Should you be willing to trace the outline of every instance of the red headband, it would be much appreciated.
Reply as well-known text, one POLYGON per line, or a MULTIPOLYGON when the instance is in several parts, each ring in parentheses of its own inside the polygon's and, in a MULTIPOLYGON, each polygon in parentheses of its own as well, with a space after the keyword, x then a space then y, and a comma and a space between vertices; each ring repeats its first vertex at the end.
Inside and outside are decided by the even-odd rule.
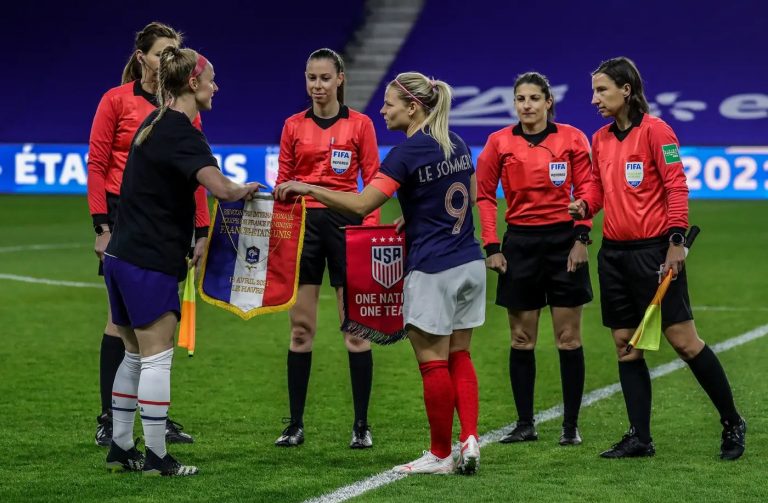
POLYGON ((208 63, 208 61, 205 57, 198 53, 196 64, 194 68, 191 73, 189 78, 194 78, 199 76, 203 72, 205 68, 208 63))
POLYGON ((414 100, 424 107, 427 111, 431 111, 432 109, 423 102, 402 85, 396 78, 394 82, 406 93, 414 100))

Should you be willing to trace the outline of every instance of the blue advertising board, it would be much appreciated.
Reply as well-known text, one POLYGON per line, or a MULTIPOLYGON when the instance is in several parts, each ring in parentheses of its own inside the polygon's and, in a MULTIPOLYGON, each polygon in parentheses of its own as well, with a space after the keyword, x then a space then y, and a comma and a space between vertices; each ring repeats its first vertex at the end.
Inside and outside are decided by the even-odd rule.
MULTIPOLYGON (((67 144, 0 144, 0 194, 85 194, 87 181, 87 145, 67 144)), ((768 199, 768 147, 682 147, 680 151, 692 199, 768 199)), ((279 147, 275 145, 213 145, 213 151, 225 175, 238 182, 258 181, 272 187, 277 176, 279 147)), ((471 147, 473 158, 477 159, 482 147, 471 147)), ((391 147, 380 147, 380 158, 384 158, 391 147)))

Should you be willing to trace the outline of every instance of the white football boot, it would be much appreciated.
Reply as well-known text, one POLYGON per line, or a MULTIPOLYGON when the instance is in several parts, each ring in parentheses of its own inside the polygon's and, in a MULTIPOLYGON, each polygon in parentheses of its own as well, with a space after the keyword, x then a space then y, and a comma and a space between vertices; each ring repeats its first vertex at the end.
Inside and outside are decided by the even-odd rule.
POLYGON ((393 471, 397 473, 412 474, 450 474, 454 472, 455 468, 453 457, 450 455, 445 458, 440 458, 429 451, 424 451, 423 456, 409 463, 394 467, 393 471))
POLYGON ((457 462, 457 471, 462 474, 471 475, 475 473, 479 467, 480 459, 480 449, 476 438, 474 435, 470 435, 461 445, 457 462))

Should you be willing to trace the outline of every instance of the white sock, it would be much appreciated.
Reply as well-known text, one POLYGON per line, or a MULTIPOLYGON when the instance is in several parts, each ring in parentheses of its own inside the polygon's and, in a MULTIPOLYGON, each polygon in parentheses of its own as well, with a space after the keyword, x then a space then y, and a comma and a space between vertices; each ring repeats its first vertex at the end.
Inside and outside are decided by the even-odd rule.
POLYGON ((140 373, 141 369, 140 355, 126 351, 123 360, 117 370, 113 384, 111 401, 112 407, 113 433, 113 440, 117 446, 124 450, 129 450, 134 446, 133 433, 140 373))
POLYGON ((141 376, 138 388, 138 400, 144 433, 146 447, 152 450, 154 454, 161 458, 165 457, 166 451, 165 437, 167 416, 170 403, 170 378, 173 349, 172 348, 155 355, 141 358, 141 376))

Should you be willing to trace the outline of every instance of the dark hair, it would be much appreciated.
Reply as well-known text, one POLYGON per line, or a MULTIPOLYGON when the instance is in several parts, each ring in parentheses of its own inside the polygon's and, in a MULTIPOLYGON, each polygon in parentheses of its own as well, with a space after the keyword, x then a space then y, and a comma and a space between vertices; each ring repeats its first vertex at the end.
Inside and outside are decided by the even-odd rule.
POLYGON ((136 33, 134 49, 123 71, 122 78, 122 85, 141 78, 141 64, 138 60, 136 52, 137 50, 146 54, 150 51, 155 42, 160 38, 167 38, 175 40, 180 45, 183 41, 183 34, 175 30, 169 26, 159 22, 151 22, 140 31, 136 33))
POLYGON ((159 108, 159 113, 151 123, 137 134, 135 141, 136 145, 141 145, 150 134, 154 126, 164 115, 168 109, 173 99, 190 90, 189 85, 189 79, 197 64, 198 52, 187 48, 182 49, 174 46, 168 46, 161 52, 158 76, 158 88, 157 93, 159 108))
POLYGON ((649 106, 646 98, 644 94, 642 78, 634 62, 628 58, 624 57, 617 57, 602 62, 598 68, 592 72, 592 76, 601 73, 606 75, 613 80, 618 87, 622 87, 628 83, 630 87, 630 95, 625 101, 629 108, 629 118, 634 119, 645 113, 649 113, 649 106))
MULTIPOLYGON (((331 59, 338 74, 344 73, 345 69, 343 59, 338 53, 331 49, 327 48, 321 48, 311 53, 308 59, 307 64, 310 60, 331 59)), ((340 104, 344 104, 344 90, 346 79, 346 75, 341 85, 337 89, 337 99, 340 104)))
POLYGON ((549 121, 553 121, 555 116, 555 104, 554 97, 552 96, 550 84, 546 76, 540 73, 531 71, 533 72, 527 72, 518 76, 514 85, 514 92, 516 93, 519 86, 523 84, 532 84, 539 87, 547 100, 552 100, 552 104, 547 113, 547 118, 549 121))

